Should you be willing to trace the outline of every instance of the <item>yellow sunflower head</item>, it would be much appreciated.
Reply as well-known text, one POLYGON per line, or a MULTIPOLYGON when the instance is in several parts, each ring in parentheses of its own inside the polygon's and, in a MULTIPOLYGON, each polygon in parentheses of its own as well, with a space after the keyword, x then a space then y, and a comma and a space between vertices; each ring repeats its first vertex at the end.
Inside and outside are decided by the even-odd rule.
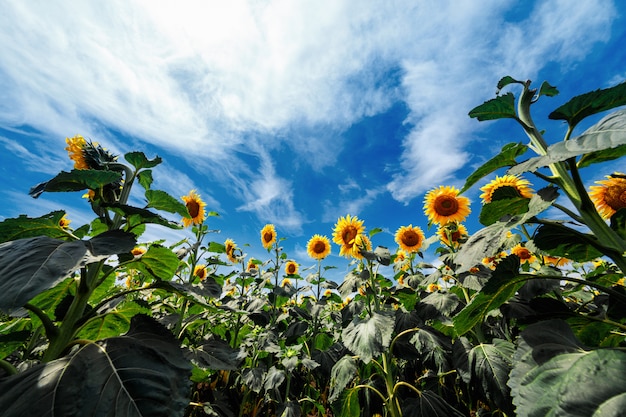
POLYGON ((194 271, 193 275, 197 277, 201 280, 207 279, 206 278, 208 273, 207 270, 206 265, 202 264, 199 264, 194 267, 194 271))
POLYGON ((281 283, 281 287, 289 286, 293 285, 291 283, 291 280, 287 278, 284 278, 281 283))
POLYGON ((289 275, 294 275, 298 273, 299 267, 298 263, 297 263, 294 261, 288 261, 285 265, 285 273, 289 275))
POLYGON ((537 259, 533 253, 527 248, 523 246, 521 245, 523 244, 518 244, 511 249, 511 253, 519 257, 521 263, 532 263, 536 261, 537 259))
POLYGON ((191 190, 188 195, 180 197, 185 203, 189 216, 190 217, 183 217, 182 221, 184 226, 187 227, 193 224, 200 224, 204 222, 205 218, 205 208, 206 204, 200 197, 195 190, 191 190))
POLYGON ((74 168, 79 170, 90 169, 87 162, 83 151, 87 144, 87 142, 82 136, 78 135, 71 138, 66 138, 66 142, 68 146, 64 149, 67 151, 70 158, 74 163, 74 168))
POLYGON ((403 226, 398 229, 395 234, 395 240, 401 249, 408 253, 414 253, 418 252, 422 245, 424 241, 424 234, 420 227, 410 225, 408 226, 403 226))
POLYGON ((365 229, 363 225, 363 221, 354 216, 348 215, 344 217, 340 217, 335 225, 333 233, 333 242, 341 246, 340 249, 340 255, 348 257, 352 255, 352 251, 356 237, 364 233, 365 229))
POLYGON ((568 264, 572 261, 571 260, 563 257, 556 257, 545 255, 543 257, 543 262, 545 265, 549 265, 557 267, 563 266, 568 264))
POLYGON ((424 207, 425 213, 428 217, 430 223, 442 225, 452 221, 460 222, 464 221, 470 212, 469 204, 469 200, 465 197, 458 195, 459 191, 457 188, 450 186, 441 186, 430 191, 426 194, 424 207))
POLYGON ((484 204, 492 202, 495 190, 503 190, 510 191, 512 195, 516 195, 525 198, 532 198, 532 190, 530 187, 530 182, 516 175, 505 175, 501 177, 496 176, 496 178, 484 186, 479 189, 484 192, 480 197, 484 204))
POLYGON ((71 222, 66 216, 66 214, 65 213, 59 221, 58 224, 62 229, 68 229, 71 222))
POLYGON ((603 218, 608 219, 618 210, 622 208, 626 208, 626 174, 620 173, 614 173, 608 176, 606 180, 597 181, 598 186, 591 186, 589 194, 599 213, 603 218))
POLYGON ((468 237, 468 231, 464 225, 456 222, 450 222, 446 224, 439 226, 437 233, 442 243, 450 247, 456 247, 468 237))
POLYGON ((358 259, 363 259, 362 251, 371 251, 372 245, 370 239, 364 234, 358 234, 354 239, 354 243, 350 250, 350 254, 353 258, 358 259))
POLYGON ((330 241, 326 236, 322 236, 316 233, 307 243, 307 252, 310 257, 314 259, 319 260, 323 259, 329 255, 331 250, 330 245, 330 241))
POLYGON ((132 255, 135 256, 139 256, 143 255, 146 251, 146 248, 142 246, 137 246, 131 250, 132 255))
POLYGON ((254 275, 255 274, 258 272, 258 265, 257 267, 258 260, 257 262, 254 258, 250 258, 247 263, 246 267, 246 271, 254 275))
POLYGON ((261 238, 262 244, 265 249, 269 249, 276 242, 277 236, 274 224, 266 224, 261 231, 261 238))
POLYGON ((435 283, 432 283, 428 285, 426 291, 430 293, 438 291, 442 288, 441 287, 440 285, 435 283))
POLYGON ((228 259, 231 263, 236 263, 237 261, 235 254, 235 249, 236 251, 237 247, 235 243, 232 239, 226 239, 225 244, 224 242, 226 255, 228 259))

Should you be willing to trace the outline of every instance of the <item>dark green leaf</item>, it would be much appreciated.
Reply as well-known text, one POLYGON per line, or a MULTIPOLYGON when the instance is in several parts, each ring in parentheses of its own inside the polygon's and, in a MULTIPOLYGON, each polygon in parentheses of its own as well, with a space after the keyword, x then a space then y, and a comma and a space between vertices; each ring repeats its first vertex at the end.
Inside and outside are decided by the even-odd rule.
POLYGON ((428 326, 420 326, 419 330, 412 335, 409 342, 416 348, 420 355, 420 359, 426 368, 431 369, 435 369, 440 373, 448 371, 450 367, 448 359, 450 355, 452 348, 450 340, 434 329, 428 326))
POLYGON ((360 358, 364 363, 368 363, 375 357, 381 354, 384 350, 388 348, 390 343, 395 321, 393 313, 385 311, 373 313, 364 319, 357 317, 342 331, 342 340, 347 348, 360 358))
POLYGON ((124 155, 125 159, 132 165, 134 166, 137 171, 141 169, 148 168, 152 168, 162 163, 162 159, 158 156, 151 160, 148 159, 143 152, 134 151, 136 152, 130 152, 124 155))
POLYGON ((457 295, 453 293, 449 292, 442 292, 438 291, 430 294, 421 300, 422 303, 428 304, 433 306, 444 316, 449 316, 460 305, 460 301, 457 295))
POLYGON ((538 95, 540 96, 544 95, 550 97, 551 97, 555 96, 559 94, 559 92, 557 88, 549 84, 548 82, 544 81, 541 86, 538 95))
POLYGON ((422 390, 418 398, 409 398, 403 403, 402 410, 402 415, 414 417, 462 417, 465 415, 451 405, 443 398, 436 393, 430 390, 422 390))
POLYGON ((4 242, 26 238, 40 236, 47 236, 53 238, 67 238, 68 235, 59 224, 61 218, 65 215, 65 211, 54 211, 37 218, 30 218, 25 215, 21 215, 17 218, 10 218, 0 222, 0 242, 4 242))
POLYGON ((482 397, 494 402, 500 409, 512 414, 511 403, 510 390, 507 384, 509 373, 512 367, 512 360, 515 349, 514 345, 510 342, 500 339, 494 339, 492 344, 488 344, 482 343, 476 346, 468 354, 471 379, 470 385, 479 391, 482 397))
POLYGON ((130 251, 134 245, 127 247, 123 246, 128 242, 121 242, 120 246, 110 247, 109 234, 104 234, 89 241, 76 241, 68 242, 43 236, 16 240, 0 244, 0 310, 10 312, 22 306, 32 298, 41 292, 53 287, 63 279, 83 265, 105 258, 116 253, 109 253, 113 250, 130 251), (91 253, 91 248, 97 253, 91 253))
POLYGON ((622 157, 626 155, 626 145, 620 145, 616 147, 600 151, 596 151, 584 154, 580 159, 577 164, 578 168, 584 168, 596 163, 600 163, 617 159, 622 157))
POLYGON ((525 84, 521 81, 519 81, 515 79, 510 76, 503 76, 505 77, 501 78, 497 84, 497 88, 499 92, 502 89, 506 86, 514 83, 523 84, 525 84))
POLYGON ((509 384, 518 416, 556 416, 561 415, 575 417, 622 416, 626 405, 626 353, 618 350, 607 349, 588 351, 584 350, 568 326, 562 320, 550 320, 531 325, 522 332, 519 347, 514 357, 514 367, 510 375, 509 384))
POLYGON ((509 166, 513 166, 517 164, 515 158, 523 154, 527 151, 528 147, 521 143, 510 143, 505 145, 504 145, 499 153, 476 170, 472 174, 468 176, 464 185, 460 192, 461 193, 466 191, 479 180, 493 172, 503 167, 509 166))
POLYGON ((125 265, 126 269, 135 269, 140 271, 147 276, 166 281, 171 279, 178 268, 179 262, 177 255, 169 249, 158 245, 152 245, 145 253, 135 260, 125 265))
POLYGON ((612 215, 610 219, 610 227, 619 234, 622 238, 626 240, 626 208, 621 208, 612 215))
POLYGON ((142 313, 145 314, 150 314, 150 309, 142 307, 138 304, 133 302, 126 302, 117 306, 111 311, 101 314, 85 323, 77 334, 77 338, 91 340, 95 340, 118 336, 129 330, 132 317, 142 313))
POLYGON ((143 416, 160 417, 182 416, 189 402, 191 365, 183 356, 177 342, 165 328, 145 316, 136 316, 132 321, 130 331, 124 336, 107 339, 83 346, 72 355, 33 367, 22 373, 0 380, 0 408, 4 417, 45 416, 96 416, 139 417, 143 416))
POLYGON ((626 81, 616 86, 605 89, 601 89, 577 96, 572 99, 552 112, 548 117, 554 120, 566 120, 571 127, 575 126, 582 120, 588 116, 602 112, 619 106, 626 105, 626 81))
MULTIPOLYGON (((0 329, 0 360, 4 359, 11 354, 17 349, 26 344, 26 342, 30 339, 32 331, 28 330, 19 330, 7 331, 3 325, 0 329)), ((20 328, 24 328, 26 324, 26 320, 20 320, 21 323, 20 328)))
POLYGON ((185 356, 198 367, 214 370, 237 370, 245 356, 245 351, 238 349, 234 349, 226 342, 210 334, 207 340, 197 347, 191 345, 188 349, 185 356))
POLYGON ((146 190, 145 195, 148 201, 147 208, 154 208, 158 210, 163 210, 172 213, 176 213, 184 217, 188 217, 189 213, 185 205, 180 201, 163 191, 159 190, 146 190))
POLYGON ((505 216, 521 215, 528 211, 529 199, 520 197, 516 197, 512 198, 495 200, 484 205, 481 210, 479 218, 480 223, 486 226, 491 225, 501 220, 505 216))
POLYGON ((472 118, 477 118, 478 121, 493 120, 504 118, 516 118, 515 105, 515 99, 513 93, 508 93, 487 101, 471 110, 468 115, 472 118))
POLYGON ((104 170, 79 170, 75 169, 70 172, 63 171, 49 181, 39 184, 31 188, 29 195, 35 198, 39 197, 44 192, 59 192, 78 191, 90 189, 98 189, 110 184, 121 180, 121 175, 119 172, 104 170))
POLYGON ((145 170, 140 172, 137 176, 139 184, 146 190, 149 190, 153 182, 153 179, 152 170, 145 170))
POLYGON ((114 212, 128 217, 135 216, 134 225, 142 223, 149 223, 164 226, 173 229, 180 229, 183 227, 175 222, 169 220, 149 210, 132 206, 117 204, 108 204, 103 207, 109 208, 114 212))
POLYGON ((346 387, 357 375, 357 362, 355 358, 349 355, 344 355, 333 367, 331 373, 329 402, 332 402, 339 398, 340 395, 346 387))
MULTIPOLYGON (((588 129, 581 135, 567 141, 562 141, 548 147, 547 155, 532 158, 509 169, 508 174, 517 175, 527 171, 533 172, 542 167, 582 155, 589 154, 594 155, 592 160, 605 160, 611 157, 615 153, 619 154, 620 150, 626 143, 626 110, 620 110, 610 114, 588 129)), ((585 164, 590 164, 591 162, 588 158, 585 164)))
POLYGON ((464 334, 471 330, 476 324, 480 323, 489 312, 499 307, 510 299, 522 286, 527 278, 518 276, 519 264, 519 259, 515 255, 511 255, 499 263, 492 276, 480 292, 469 304, 454 317, 454 327, 456 332, 459 336, 464 334))
POLYGON ((542 224, 538 229, 534 238, 534 242, 538 248, 546 252, 552 256, 562 257, 579 262, 584 262, 592 260, 602 256, 601 245, 593 235, 583 233, 567 227, 559 223, 551 223, 547 224, 542 224))

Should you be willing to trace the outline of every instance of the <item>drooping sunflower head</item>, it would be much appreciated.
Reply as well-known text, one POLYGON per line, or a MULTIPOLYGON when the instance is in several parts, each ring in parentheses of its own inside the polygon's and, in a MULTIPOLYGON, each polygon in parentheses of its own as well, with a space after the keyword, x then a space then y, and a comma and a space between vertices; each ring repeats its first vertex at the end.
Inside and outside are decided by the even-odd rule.
POLYGON ((202 280, 206 279, 207 275, 208 274, 206 265, 202 264, 199 264, 194 267, 194 271, 193 275, 197 277, 201 280, 202 280))
POLYGON ((235 243, 232 239, 226 239, 225 243, 224 243, 226 255, 228 259, 231 263, 236 263, 237 261, 235 254, 237 247, 235 243))
POLYGON ((356 237, 364 233, 365 229, 363 225, 363 220, 360 220, 355 216, 348 215, 344 217, 340 217, 335 225, 333 233, 333 241, 340 246, 340 256, 351 256, 356 237))
POLYGON ((71 138, 66 138, 66 142, 68 146, 64 149, 67 151, 70 158, 74 163, 74 168, 81 170, 86 169, 90 169, 84 156, 83 149, 87 146, 87 142, 82 136, 78 135, 71 138))
POLYGON ((439 226, 437 233, 442 243, 450 247, 456 247, 460 245, 463 241, 467 239, 468 235, 468 231, 464 225, 457 222, 450 222, 446 224, 439 226))
POLYGON ((442 225, 452 221, 461 222, 470 214, 469 201, 466 197, 460 196, 457 188, 450 186, 441 186, 430 191, 426 194, 424 207, 425 213, 428 217, 430 223, 442 225))
POLYGON ((246 267, 246 271, 251 274, 255 276, 258 272, 258 263, 260 262, 253 258, 250 258, 247 263, 246 267))
POLYGON ((310 257, 314 259, 319 260, 323 259, 329 255, 331 250, 330 246, 330 242, 328 238, 319 234, 315 234, 307 243, 307 252, 310 257))
POLYGON ((83 136, 78 135, 71 138, 66 138, 66 144, 68 145, 65 149, 68 153, 70 159, 74 161, 74 169, 93 169, 100 170, 105 169, 107 164, 116 161, 118 157, 101 147, 98 143, 85 140, 83 136))
POLYGON ((401 249, 409 253, 417 253, 420 249, 424 241, 424 234, 420 227, 410 225, 408 226, 403 226, 398 229, 395 234, 395 240, 401 249))
POLYGON ((513 196, 527 198, 531 198, 533 190, 530 187, 530 182, 516 175, 508 175, 508 174, 501 177, 498 176, 493 180, 479 189, 483 192, 480 197, 484 204, 492 202, 494 198, 494 193, 501 193, 507 196, 513 196))
POLYGON ((274 224, 266 224, 261 231, 261 237, 262 245, 265 249, 269 249, 276 242, 277 236, 274 224))
POLYGON ((189 216, 190 217, 183 217, 182 221, 184 226, 187 227, 193 224, 197 224, 198 225, 204 222, 206 216, 205 212, 205 208, 206 204, 200 197, 195 190, 191 190, 188 195, 180 197, 185 203, 189 216))
POLYGON ((288 261, 285 265, 285 273, 288 275, 294 275, 298 273, 299 267, 298 263, 297 263, 294 261, 288 261))
POLYGON ((536 256, 527 248, 520 244, 518 244, 511 249, 511 253, 519 257, 521 263, 532 263, 537 260, 536 256))
POLYGON ((591 186, 589 195, 595 205, 598 212, 603 218, 608 219, 618 210, 626 207, 626 174, 616 172, 608 176, 606 180, 597 181, 598 186, 591 186))

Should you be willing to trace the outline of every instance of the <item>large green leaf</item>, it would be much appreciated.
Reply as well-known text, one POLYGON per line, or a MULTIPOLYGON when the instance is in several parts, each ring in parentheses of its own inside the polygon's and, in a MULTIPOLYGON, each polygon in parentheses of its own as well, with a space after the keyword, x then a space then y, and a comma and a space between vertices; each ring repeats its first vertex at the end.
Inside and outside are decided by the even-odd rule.
POLYGON ((37 218, 30 218, 25 215, 21 215, 17 218, 10 218, 0 222, 0 242, 4 242, 14 240, 38 236, 47 236, 53 238, 67 238, 68 234, 59 224, 61 218, 65 215, 65 211, 54 211, 37 218))
POLYGON ((515 365, 510 375, 509 384, 518 416, 525 416, 612 417, 623 416, 626 408, 626 352, 611 349, 585 350, 565 322, 558 320, 550 320, 531 325, 521 333, 519 346, 513 361, 515 365))
POLYGON ((501 220, 504 216, 521 215, 528 211, 529 199, 521 197, 515 197, 511 198, 496 200, 486 204, 482 208, 479 217, 480 223, 486 226, 491 225, 501 220))
POLYGON ((571 127, 575 126, 582 120, 588 116, 602 112, 619 106, 626 105, 626 81, 616 86, 605 89, 601 89, 574 97, 569 101, 552 112, 548 117, 554 120, 566 120, 571 127))
POLYGON ((350 324, 343 329, 341 337, 346 347, 361 359, 365 363, 369 363, 373 357, 380 355, 383 351, 389 347, 395 322, 394 313, 387 311, 380 312, 375 312, 365 318, 356 317, 350 324))
POLYGON ((76 338, 91 340, 105 339, 105 338, 117 336, 125 332, 129 329, 132 318, 141 313, 146 314, 150 314, 150 309, 143 307, 136 303, 132 302, 125 302, 115 307, 112 311, 99 315, 87 321, 80 329, 76 338))
POLYGON ((134 166, 136 170, 147 168, 152 168, 162 163, 162 158, 157 156, 151 160, 147 158, 143 152, 134 151, 134 152, 125 153, 124 157, 128 162, 134 166))
POLYGON ((334 365, 331 371, 329 402, 332 402, 339 398, 340 395, 346 387, 357 375, 357 361, 353 356, 345 355, 334 365))
POLYGON ((603 256, 601 249, 601 244, 595 236, 577 231, 559 223, 547 223, 541 225, 538 229, 533 240, 536 246, 552 256, 562 257, 579 262, 586 262, 603 256))
POLYGON ((480 121, 501 119, 502 118, 516 118, 515 103, 515 96, 510 92, 487 101, 471 110, 468 115, 472 118, 476 118, 480 121))
POLYGON ((465 415, 451 405, 443 398, 436 393, 430 390, 422 390, 418 398, 410 398, 404 401, 402 405, 402 415, 414 417, 462 417, 465 415))
POLYGON ((90 189, 98 189, 110 184, 121 180, 121 173, 115 171, 103 170, 81 170, 75 169, 69 172, 63 171, 49 181, 38 184, 32 187, 28 194, 37 199, 43 192, 59 192, 78 191, 90 189))
POLYGON ((16 240, 0 244, 0 310, 12 312, 21 307, 32 298, 41 292, 53 287, 63 279, 83 265, 100 260, 117 253, 130 251, 135 245, 134 235, 118 231, 102 233, 89 241, 82 240, 69 242, 44 236, 16 240))
POLYGON ((608 160, 624 151, 623 147, 626 143, 626 110, 620 110, 610 114, 591 127, 578 137, 549 146, 546 155, 532 158, 509 169, 508 173, 515 175, 528 171, 533 172, 540 168, 578 156, 588 154, 592 154, 584 163, 588 166, 591 162, 608 160))
POLYGON ((493 172, 503 167, 517 165, 516 157, 523 155, 529 147, 521 143, 510 143, 505 145, 504 145, 499 153, 477 169, 472 174, 468 176, 464 185, 460 192, 461 193, 466 191, 479 180, 493 172))
POLYGON ((488 344, 482 343, 474 347, 468 354, 469 364, 471 375, 470 383, 471 387, 479 391, 482 397, 494 402, 501 410, 507 411, 507 414, 512 412, 511 405, 510 389, 507 385, 508 377, 510 371, 512 367, 512 360, 515 349, 514 345, 508 341, 500 339, 494 339, 492 344, 488 344))
POLYGON ((245 352, 240 349, 234 349, 226 342, 212 335, 210 335, 199 347, 190 346, 186 352, 185 356, 198 367, 214 370, 237 370, 245 356, 245 352))
POLYGON ((147 207, 166 211, 172 213, 176 213, 184 217, 188 217, 189 213, 185 205, 180 201, 176 199, 164 191, 158 190, 147 190, 145 193, 146 198, 148 199, 148 203, 147 207))
POLYGON ((147 209, 119 204, 106 204, 102 206, 111 209, 112 211, 121 215, 126 216, 133 219, 128 223, 132 223, 135 227, 138 224, 152 223, 174 229, 182 229, 181 225, 173 221, 171 221, 147 209))
POLYGON ((114 416, 119 417, 159 417, 182 416, 189 401, 191 365, 183 356, 178 343, 166 329, 147 316, 136 316, 132 321, 130 330, 126 335, 87 344, 71 355, 48 363, 38 365, 22 373, 0 380, 0 407, 3 417, 41 416, 46 417, 114 416))
POLYGON ((502 261, 498 265, 492 276, 480 292, 469 304, 454 317, 454 327, 457 334, 462 335, 471 330, 476 324, 480 323, 489 312, 499 307, 510 299, 523 286, 526 278, 517 276, 519 268, 519 259, 514 255, 510 255, 502 261))
POLYGON ((428 326, 422 326, 410 337, 410 343, 416 348, 420 355, 421 362, 429 369, 437 369, 439 373, 445 372, 450 369, 449 358, 452 348, 451 341, 443 334, 428 326))
POLYGON ((176 254, 170 249, 157 245, 151 245, 145 253, 133 261, 124 266, 128 269, 135 269, 140 271, 145 275, 149 277, 153 277, 160 280, 170 280, 178 268, 179 260, 176 254))

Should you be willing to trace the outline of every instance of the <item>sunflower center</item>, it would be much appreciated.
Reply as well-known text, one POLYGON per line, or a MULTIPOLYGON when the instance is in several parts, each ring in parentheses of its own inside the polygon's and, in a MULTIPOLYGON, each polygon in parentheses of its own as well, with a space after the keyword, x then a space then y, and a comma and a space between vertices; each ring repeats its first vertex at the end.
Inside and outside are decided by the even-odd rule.
POLYGON ((200 204, 194 200, 193 200, 186 202, 186 206, 189 213, 192 218, 193 218, 197 217, 200 211, 200 204))
POLYGON ((351 248, 357 235, 357 229, 353 226, 349 226, 344 229, 344 230, 342 234, 342 239, 345 245, 351 248))
POLYGON ((415 231, 411 230, 408 230, 403 233, 402 238, 402 242, 407 246, 412 247, 420 244, 420 237, 415 231))
POLYGON ((454 214, 458 211, 459 207, 458 201, 455 197, 443 195, 437 197, 434 203, 434 210, 440 215, 445 216, 449 216, 454 214))
POLYGON ((516 253, 519 258, 523 260, 530 259, 532 255, 531 254, 527 249, 521 249, 516 253))
POLYGON ((314 253, 319 254, 324 253, 326 247, 325 243, 321 241, 317 241, 313 246, 313 248, 312 248, 314 253))
POLYGON ((290 274, 295 274, 296 269, 295 266, 296 265, 291 264, 289 266, 288 264, 287 273, 290 274))
POLYGON ((604 197, 606 204, 616 211, 622 208, 626 208, 626 184, 614 184, 616 185, 609 186, 606 191, 605 197, 604 197))

